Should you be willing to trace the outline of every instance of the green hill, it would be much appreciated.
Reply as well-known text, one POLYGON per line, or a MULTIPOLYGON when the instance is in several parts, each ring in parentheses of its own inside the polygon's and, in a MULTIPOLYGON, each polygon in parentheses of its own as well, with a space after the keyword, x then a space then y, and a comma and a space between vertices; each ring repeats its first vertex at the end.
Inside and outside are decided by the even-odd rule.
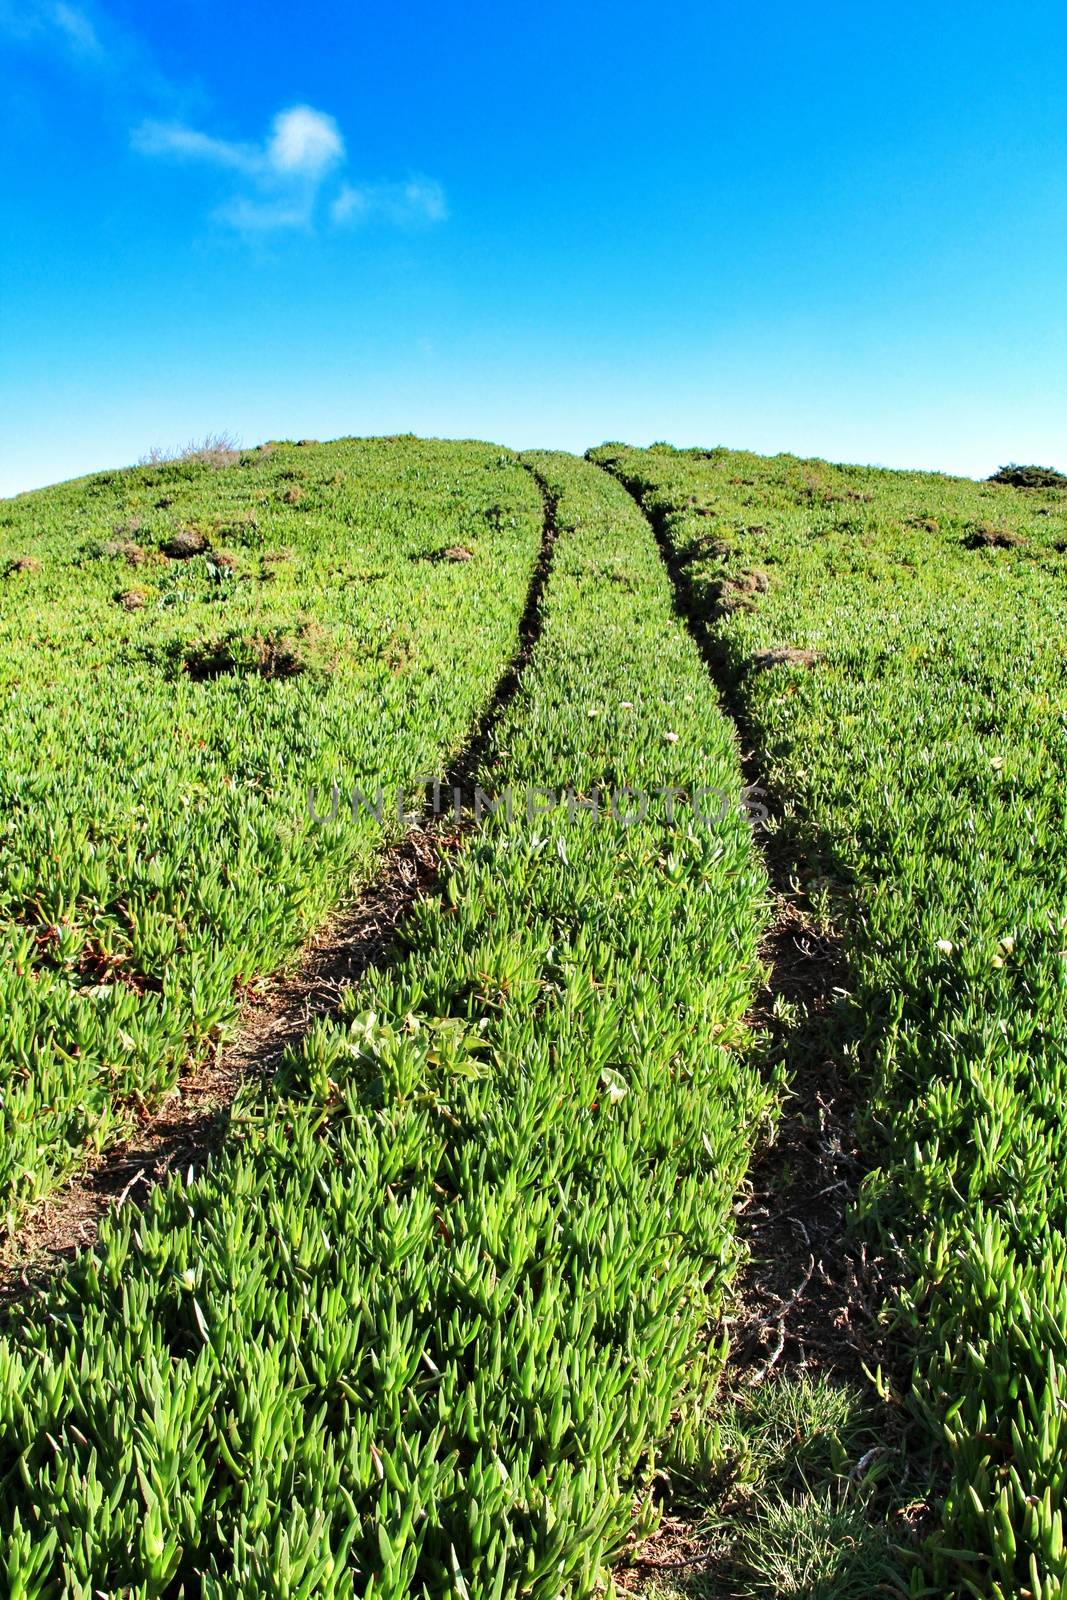
POLYGON ((597 1593, 615 1568, 647 1595, 1058 1595, 1067 1591, 1063 1121, 1067 1079, 1067 493, 1051 479, 978 482, 725 451, 603 446, 586 458, 408 438, 269 445, 102 474, 0 503, 0 682, 5 754, 0 852, 0 1170, 9 1302, 0 1344, 0 1566, 17 1596, 554 1596, 597 1593), (370 893, 405 834, 424 863, 364 974, 307 1010, 277 1071, 246 1075, 217 1149, 117 1210, 92 1246, 25 1292, 30 1235, 197 1085, 285 974, 304 971, 324 924, 370 893))

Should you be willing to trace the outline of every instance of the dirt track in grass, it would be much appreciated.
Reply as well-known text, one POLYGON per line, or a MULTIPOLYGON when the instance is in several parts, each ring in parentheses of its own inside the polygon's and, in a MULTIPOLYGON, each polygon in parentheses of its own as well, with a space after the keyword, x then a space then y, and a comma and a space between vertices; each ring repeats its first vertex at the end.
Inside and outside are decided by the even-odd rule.
POLYGON ((726 1323, 732 1343, 725 1382, 734 1389, 755 1387, 776 1369, 863 1383, 863 1368, 881 1359, 876 1315, 886 1293, 890 1264, 851 1237, 848 1216, 865 1169, 856 1136, 855 1090, 843 1052, 854 1041, 844 963, 838 942, 818 929, 794 897, 778 893, 775 917, 763 944, 770 975, 755 1008, 754 1021, 767 1040, 768 1058, 785 1061, 788 1077, 786 1100, 770 1141, 757 1152, 737 1214, 737 1233, 749 1252, 726 1323))
MULTIPOLYGON (((787 1082, 781 1110, 769 1138, 757 1149, 735 1207, 735 1235, 746 1251, 721 1321, 731 1345, 719 1395, 726 1408, 768 1383, 811 1378, 863 1391, 875 1366, 906 1388, 907 1375, 893 1372, 880 1313, 892 1296, 898 1268, 894 1260, 872 1253, 850 1228, 850 1215, 867 1167, 857 1136, 857 1068, 862 1021, 848 992, 848 970, 841 936, 818 919, 805 891, 803 845, 780 824, 786 808, 766 783, 738 677, 713 628, 715 618, 698 595, 660 520, 648 516, 673 588, 675 607, 699 649, 725 712, 734 724, 744 782, 756 807, 764 805, 771 827, 754 826, 755 843, 764 858, 773 895, 772 911, 761 949, 767 976, 749 1015, 767 1071, 783 1065, 787 1082)), ((730 1461, 724 1461, 722 1478, 693 1499, 664 1479, 664 1517, 652 1537, 633 1546, 615 1576, 621 1594, 723 1596, 752 1591, 738 1588, 730 1526, 750 1514, 735 1496, 730 1461)), ((813 662, 787 649, 750 665, 770 671, 783 662, 809 667, 813 662)), ((623 479, 641 510, 649 516, 638 491, 623 479)), ((823 841, 825 858, 834 860, 832 841, 823 841)), ((896 1429, 898 1418, 886 1411, 887 1428, 896 1429)))
MULTIPOLYGON (((893 1262, 873 1256, 849 1234, 848 1217, 865 1170, 856 1137, 855 1089, 849 1059, 860 1029, 847 989, 847 971, 840 940, 816 922, 799 881, 801 863, 787 838, 756 826, 754 838, 766 862, 775 904, 762 949, 769 976, 754 1005, 750 1021, 764 1038, 767 1062, 784 1061, 789 1089, 771 1139, 756 1152, 737 1210, 737 1236, 748 1252, 725 1321, 732 1347, 724 1382, 734 1391, 760 1384, 772 1371, 822 1373, 863 1382, 863 1367, 882 1358, 876 1319, 893 1279, 893 1262)), ((737 733, 741 767, 748 790, 773 816, 779 807, 767 789, 736 677, 661 521, 648 516, 673 587, 676 610, 688 628, 737 733)), ((644 515, 649 516, 638 492, 623 479, 644 515)))
POLYGON ((475 774, 490 751, 495 729, 515 694, 541 632, 541 602, 556 536, 556 505, 541 479, 533 472, 543 499, 542 541, 519 623, 518 646, 470 736, 441 782, 443 816, 428 799, 421 821, 382 854, 374 880, 355 903, 338 913, 307 943, 298 968, 251 990, 232 1038, 184 1073, 162 1104, 146 1117, 130 1140, 108 1150, 40 1205, 4 1244, 0 1256, 0 1310, 44 1288, 69 1259, 94 1244, 101 1221, 116 1208, 139 1203, 172 1173, 203 1164, 226 1137, 233 1100, 243 1083, 270 1081, 289 1047, 295 1046, 316 1020, 335 1014, 343 992, 357 983, 368 969, 387 960, 394 949, 397 931, 419 898, 434 892, 443 861, 459 847, 470 817, 453 815, 451 793, 458 789, 467 799, 475 774))

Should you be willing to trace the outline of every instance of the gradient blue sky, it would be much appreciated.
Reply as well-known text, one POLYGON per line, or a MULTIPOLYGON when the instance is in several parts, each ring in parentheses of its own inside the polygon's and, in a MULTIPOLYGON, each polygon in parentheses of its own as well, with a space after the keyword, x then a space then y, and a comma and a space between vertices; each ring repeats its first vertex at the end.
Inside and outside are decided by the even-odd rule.
POLYGON ((225 429, 243 440, 408 431, 580 449, 606 439, 714 444, 985 474, 1009 458, 1067 466, 1067 9, 1061 0, 990 4, 611 3, 329 5, 170 0, 166 7, 97 0, 0 0, 5 239, 0 247, 0 492, 11 493, 225 429))

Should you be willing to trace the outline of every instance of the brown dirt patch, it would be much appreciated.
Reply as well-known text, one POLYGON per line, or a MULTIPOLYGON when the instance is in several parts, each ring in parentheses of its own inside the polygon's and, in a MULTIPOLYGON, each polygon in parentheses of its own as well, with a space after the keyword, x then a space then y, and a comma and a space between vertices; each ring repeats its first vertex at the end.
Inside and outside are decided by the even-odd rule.
POLYGON ((785 646, 774 646, 755 651, 751 659, 753 667, 757 670, 768 669, 780 666, 797 666, 807 668, 813 667, 820 658, 819 654, 816 650, 785 646))
POLYGON ((779 897, 776 917, 764 943, 771 971, 752 1020, 767 1036, 770 1052, 786 1062, 790 1077, 787 1098, 772 1137, 757 1155, 736 1214, 736 1232, 750 1254, 736 1282, 734 1302, 724 1322, 732 1338, 726 1383, 742 1389, 760 1384, 773 1369, 829 1374, 863 1383, 863 1364, 882 1358, 877 1346, 876 1314, 886 1295, 893 1265, 850 1237, 849 1214, 865 1169, 856 1135, 855 1088, 841 1056, 853 1030, 847 1016, 846 969, 839 943, 815 927, 792 898, 779 897), (779 1019, 775 1003, 784 1001, 796 1019, 779 1019))
POLYGON ((656 1574, 662 1574, 664 1582, 709 1570, 719 1553, 717 1540, 714 1534, 693 1518, 667 1514, 648 1538, 641 1541, 633 1540, 629 1551, 620 1558, 620 1563, 613 1571, 616 1590, 624 1594, 630 1594, 646 1587, 656 1574))
POLYGON ((714 606, 714 616, 722 616, 732 611, 751 607, 757 596, 764 594, 768 591, 770 584, 769 576, 761 570, 754 569, 735 576, 720 579, 711 586, 710 593, 714 606))
POLYGON ((204 533, 198 529, 190 527, 180 530, 163 545, 164 554, 175 560, 184 560, 203 553, 208 547, 208 540, 204 533))
POLYGON ((970 548, 978 549, 985 548, 1015 548, 1026 544, 1026 539, 1021 535, 1010 530, 997 527, 987 523, 980 523, 970 530, 964 542, 970 548))

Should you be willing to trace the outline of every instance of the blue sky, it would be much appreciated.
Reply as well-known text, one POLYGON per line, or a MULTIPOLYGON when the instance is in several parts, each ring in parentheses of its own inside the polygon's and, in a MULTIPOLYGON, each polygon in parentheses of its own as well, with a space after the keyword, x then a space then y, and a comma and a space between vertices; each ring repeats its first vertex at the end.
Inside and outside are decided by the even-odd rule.
POLYGON ((985 474, 1009 458, 1067 466, 1067 10, 1061 0, 1011 4, 630 4, 335 4, 171 0, 166 7, 93 0, 0 0, 5 230, 0 252, 0 494, 135 460, 146 451, 225 429, 243 440, 408 431, 580 449, 606 439, 714 444, 985 474))

